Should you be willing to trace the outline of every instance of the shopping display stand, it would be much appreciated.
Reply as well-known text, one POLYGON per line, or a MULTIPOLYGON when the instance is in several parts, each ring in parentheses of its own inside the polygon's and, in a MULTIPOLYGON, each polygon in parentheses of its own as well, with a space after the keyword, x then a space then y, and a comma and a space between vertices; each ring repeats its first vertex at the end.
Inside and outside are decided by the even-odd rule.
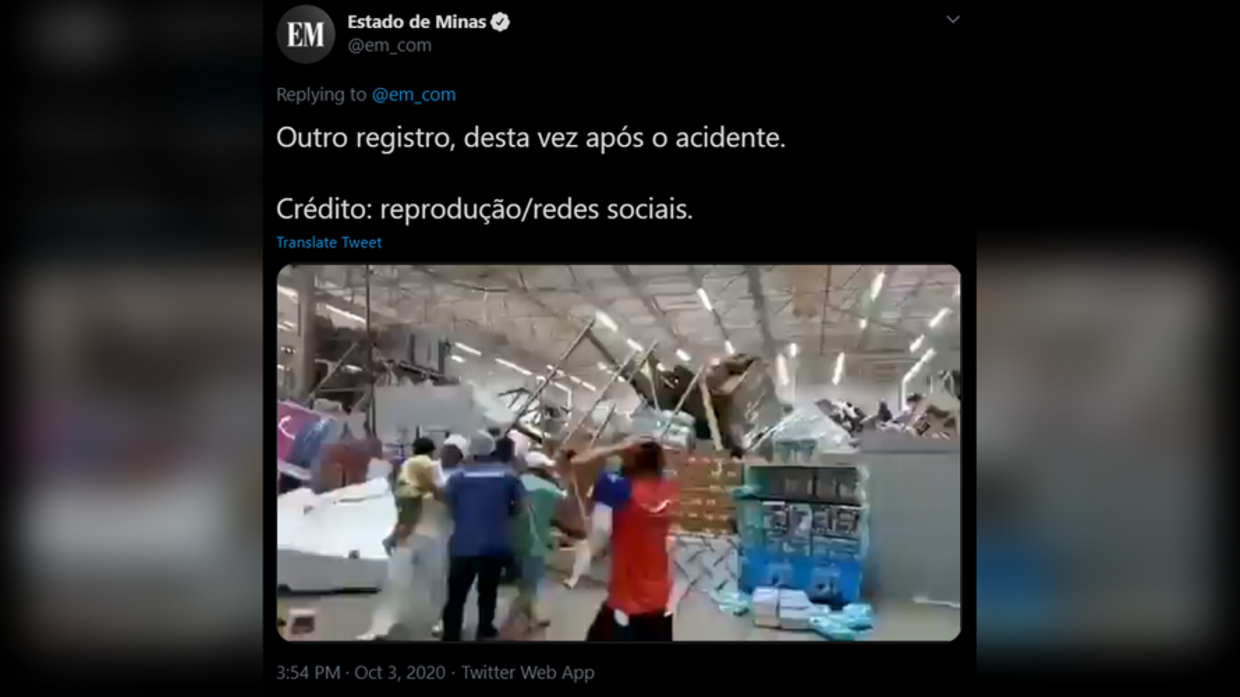
POLYGON ((815 602, 843 605, 860 600, 863 565, 867 554, 869 517, 866 495, 867 470, 859 453, 822 453, 807 457, 785 451, 777 461, 745 460, 744 479, 748 496, 738 501, 738 523, 740 538, 740 590, 751 593, 758 586, 802 590, 815 602))

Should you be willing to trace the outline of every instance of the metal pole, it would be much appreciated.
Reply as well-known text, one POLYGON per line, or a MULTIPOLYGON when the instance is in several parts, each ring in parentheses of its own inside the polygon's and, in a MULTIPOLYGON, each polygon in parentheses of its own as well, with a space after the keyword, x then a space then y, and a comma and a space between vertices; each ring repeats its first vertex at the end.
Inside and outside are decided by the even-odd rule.
POLYGON ((575 434, 590 416, 605 397, 610 388, 638 354, 638 351, 633 351, 618 370, 613 372, 608 381, 599 392, 598 395, 590 406, 577 421, 573 428, 569 430, 567 436, 560 440, 563 443, 567 442, 568 438, 575 434))
POLYGON ((528 410, 560 371, 560 367, 567 359, 582 341, 591 331, 596 320, 592 318, 586 325, 568 348, 551 368, 546 377, 537 387, 517 412, 513 421, 504 431, 505 436, 528 410))
MULTIPOLYGON (((690 383, 686 386, 685 390, 673 411, 673 416, 681 411, 683 406, 701 378, 707 369, 709 363, 704 361, 702 366, 694 376, 690 383)), ((665 437, 672 424, 671 418, 669 419, 659 436, 660 441, 665 437)))
POLYGON ((329 369, 324 378, 311 389, 308 396, 311 400, 322 390, 324 385, 335 375, 348 357, 359 344, 354 341, 342 356, 340 360, 334 363, 329 363, 329 369))
POLYGON ((373 398, 375 387, 374 362, 374 346, 372 338, 371 315, 371 270, 370 265, 364 265, 365 279, 365 299, 366 307, 365 322, 367 353, 367 363, 366 367, 370 385, 369 392, 371 398, 367 406, 366 416, 368 435, 376 435, 375 425, 376 413, 375 402, 373 398))
POLYGON ((606 416, 594 433, 588 446, 587 445, 587 450, 592 449, 609 423, 616 410, 616 406, 613 402, 606 416))
POLYGON ((658 344, 656 340, 638 359, 639 351, 634 351, 620 368, 613 373, 599 394, 595 401, 576 424, 560 442, 567 443, 584 424, 586 419, 592 414, 614 383, 619 379, 626 368, 633 363, 634 369, 629 378, 633 377, 647 358, 651 355, 658 344))

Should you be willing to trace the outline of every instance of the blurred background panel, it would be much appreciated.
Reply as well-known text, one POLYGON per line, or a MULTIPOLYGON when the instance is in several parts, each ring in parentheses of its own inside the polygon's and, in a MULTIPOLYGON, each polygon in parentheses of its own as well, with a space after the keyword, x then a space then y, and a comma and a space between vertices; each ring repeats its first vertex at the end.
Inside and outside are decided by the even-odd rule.
POLYGON ((73 661, 73 677, 90 679, 95 665, 122 677, 177 675, 188 669, 225 678, 246 669, 258 677, 261 629, 261 512, 254 464, 261 455, 259 424, 261 117, 260 4, 234 2, 119 3, 94 0, 49 0, 10 5, 5 25, 8 74, 4 137, 5 231, 20 264, 15 277, 18 325, 20 463, 15 547, 20 551, 17 640, 42 678, 70 675, 43 669, 73 661), (207 660, 218 651, 227 663, 207 660))
POLYGON ((1129 242, 1148 238, 1161 253, 1097 255, 1052 251, 1019 261, 1017 255, 980 254, 978 280, 978 538, 979 648, 983 659, 1035 659, 1048 649, 1071 658, 1090 658, 1123 650, 1151 650, 1160 660, 1195 660, 1218 648, 1226 594, 1220 585, 1222 536, 1217 497, 1226 478, 1219 445, 1227 425, 1215 402, 1226 366, 1216 351, 1225 330, 1226 288, 1218 269, 1194 255, 1172 253, 1166 240, 1181 241, 1202 231, 1195 228, 1048 228, 1034 233, 1047 240, 1069 231, 1077 241, 1121 231, 1129 242))

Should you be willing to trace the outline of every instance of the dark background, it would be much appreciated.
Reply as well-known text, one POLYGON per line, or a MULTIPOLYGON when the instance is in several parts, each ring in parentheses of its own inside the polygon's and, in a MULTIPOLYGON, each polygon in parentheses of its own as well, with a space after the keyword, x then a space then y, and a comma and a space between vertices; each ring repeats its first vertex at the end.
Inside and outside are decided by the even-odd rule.
MULTIPOLYGON (((255 537, 265 461, 261 384, 269 384, 260 323, 275 269, 291 259, 270 254, 272 203, 279 195, 310 195, 268 151, 275 85, 345 87, 306 75, 369 62, 340 45, 316 67, 290 64, 275 47, 273 24, 292 4, 214 1, 43 0, 8 4, 1 32, 7 77, 3 111, 3 226, 11 270, 10 459, 11 607, 12 679, 98 684, 112 679, 194 686, 271 679, 278 646, 260 573, 267 544, 255 537), (224 472, 237 488, 213 504, 238 521, 238 531, 191 581, 85 562, 46 579, 26 546, 25 507, 68 487, 98 499, 117 491, 139 491, 189 468, 224 472), (46 405, 86 414, 88 439, 72 429, 52 441, 78 444, 70 467, 26 442, 27 421, 46 405), (192 405, 234 383, 242 389, 222 425, 203 420, 192 405), (241 592, 223 606, 208 604, 211 588, 241 592), (50 316, 76 331, 46 334, 40 324, 50 316), (212 632, 193 624, 213 615, 212 632)), ((404 200, 430 199, 418 187, 439 185, 451 195, 515 196, 471 187, 473 175, 547 198, 609 189, 584 178, 598 175, 631 192, 656 175, 660 190, 637 193, 692 199, 694 222, 657 224, 653 243, 632 235, 624 252, 596 254, 542 241, 549 229, 579 245, 599 239, 580 223, 562 223, 489 239, 460 234, 513 228, 415 228, 408 251, 431 261, 727 261, 719 243, 704 247, 689 237, 739 228, 753 240, 793 232, 821 237, 821 258, 890 258, 893 251, 935 245, 957 228, 972 236, 976 219, 1045 224, 983 229, 977 253, 997 281, 1007 261, 1103 261, 1144 252, 1161 259, 1191 238, 1210 261, 1226 263, 1227 233, 1235 230, 1227 168, 1232 160, 1229 122, 1231 24, 1224 13, 1163 6, 1087 7, 1077 3, 1010 3, 942 9, 921 2, 683 10, 664 3, 649 9, 571 4, 572 30, 552 42, 473 64, 450 47, 470 32, 447 32, 429 56, 370 57, 402 79, 392 87, 457 89, 463 101, 415 112, 390 104, 380 112, 389 123, 442 118, 494 126, 539 113, 528 101, 500 102, 489 76, 529 59, 526 82, 555 87, 565 75, 596 90, 558 93, 571 110, 574 94, 602 107, 551 114, 543 128, 658 124, 774 128, 795 150, 684 154, 750 175, 680 171, 646 153, 542 157, 532 150, 476 164, 459 188, 440 173, 417 168, 416 153, 348 155, 390 164, 404 200), (713 81, 727 88, 776 80, 796 89, 753 101, 732 92, 727 111, 700 109, 684 96, 713 81), (813 195, 789 209, 750 194, 771 178, 813 195), (759 51, 702 49, 741 30, 779 62, 758 61, 759 51), (694 178, 709 176, 744 196, 709 206, 694 178), (459 58, 460 80, 420 75, 420 60, 459 58), (538 186, 541 176, 569 157, 583 166, 553 175, 574 186, 538 186), (773 158, 810 163, 807 171, 755 167, 773 158), (679 92, 681 101, 630 100, 643 90, 679 92), (646 17, 681 13, 693 21, 639 24, 646 17), (607 170, 614 156, 637 167, 607 170), (728 225, 747 213, 757 226, 728 225), (758 208, 786 224, 767 226, 758 208), (625 88, 609 101, 607 83, 625 88)), ((813 657, 782 646, 725 647, 676 647, 680 660, 737 687, 799 684, 837 670, 849 677, 967 674, 973 668, 915 646, 814 647, 813 657)), ((603 686, 671 665, 637 647, 599 651, 582 647, 541 647, 536 660, 611 661, 603 686)), ((1118 650, 1112 662, 1066 648, 1081 666, 1124 678, 1162 664, 1118 650)), ((498 4, 514 24, 502 41, 551 31, 535 10, 498 4)), ((701 689, 693 674, 677 673, 650 688, 701 689)), ((1030 652, 1018 665, 1046 675, 1045 655, 1030 652)), ((306 120, 336 107, 304 107, 279 113, 306 120)), ((351 171, 339 184, 383 186, 351 171)), ((362 656, 324 645, 346 667, 362 656)), ((392 647, 405 663, 425 647, 392 647)), ((407 5, 400 13, 434 14, 437 8, 407 5)), ((346 82, 373 88, 376 81, 360 75, 346 82)), ((379 5, 346 9, 385 15, 379 5)), ((454 2, 449 12, 475 14, 454 2)))

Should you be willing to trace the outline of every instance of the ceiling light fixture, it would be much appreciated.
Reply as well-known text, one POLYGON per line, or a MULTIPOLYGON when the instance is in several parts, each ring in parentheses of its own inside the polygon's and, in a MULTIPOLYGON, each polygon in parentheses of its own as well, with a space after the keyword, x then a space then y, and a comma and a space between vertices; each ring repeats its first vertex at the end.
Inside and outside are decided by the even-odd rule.
POLYGON ((865 330, 867 328, 868 324, 868 320, 869 319, 863 318, 859 320, 859 325, 861 330, 865 330))
POLYGON ((777 376, 781 385, 787 386, 790 382, 787 367, 786 360, 783 354, 778 354, 776 361, 776 366, 777 376))
POLYGON ((601 311, 596 311, 595 316, 599 321, 613 331, 618 331, 619 328, 615 321, 608 315, 601 311))
POLYGON ((640 351, 644 348, 639 343, 634 340, 630 338, 626 340, 629 346, 635 351, 640 351))
POLYGON ((480 351, 467 345, 461 343, 457 343, 453 345, 453 347, 460 350, 473 355, 478 356, 482 355, 480 351))
POLYGON ((326 309, 338 315, 358 322, 365 323, 366 321, 363 317, 336 307, 332 305, 325 305, 326 309))
POLYGON ((946 307, 939 310, 937 314, 929 321, 929 326, 934 329, 943 319, 947 317, 951 309, 946 307))
POLYGON ((838 386, 841 380, 843 372, 845 356, 845 352, 841 352, 836 359, 832 381, 833 385, 838 386))
POLYGON ((290 288, 282 286, 278 286, 278 291, 282 294, 291 299, 297 300, 298 296, 298 292, 290 288))
POLYGON ((456 355, 450 355, 450 359, 458 363, 465 363, 465 359, 460 356, 456 355))
POLYGON ((296 327, 292 322, 286 321, 279 321, 278 324, 279 329, 286 331, 294 331, 296 327))
POLYGON ((584 381, 580 381, 579 384, 586 389, 587 389, 593 392, 598 390, 593 384, 584 381))
POLYGON ((959 299, 961 292, 961 285, 957 284, 954 291, 953 296, 953 300, 959 299))
POLYGON ((678 349, 676 352, 677 357, 684 362, 688 362, 691 360, 691 356, 686 351, 682 349, 678 349))
POLYGON ((577 384, 582 384, 582 381, 578 378, 574 376, 567 376, 569 380, 577 384))
POLYGON ((885 279, 885 272, 880 272, 873 278, 870 294, 871 300, 875 300, 881 292, 885 279))
POLYGON ((496 359, 496 363, 497 363, 521 373, 527 376, 533 376, 532 372, 524 368, 503 359, 496 359))
POLYGON ((704 288, 699 287, 697 290, 698 297, 699 297, 703 305, 707 311, 713 312, 713 307, 709 298, 704 288))
POLYGON ((611 371, 611 368, 605 363, 600 361, 598 364, 599 369, 605 371, 611 371))
POLYGON ((727 351, 729 355, 735 355, 735 350, 733 345, 730 340, 725 340, 724 344, 727 351))
POLYGON ((936 353, 934 349, 930 348, 925 353, 909 371, 905 375, 903 378, 903 383, 907 384, 936 353))
POLYGON ((342 365, 342 369, 350 373, 358 373, 362 372, 362 368, 356 365, 350 364, 342 365))
POLYGON ((909 350, 914 353, 918 351, 925 339, 925 335, 921 335, 910 345, 909 350))
POLYGON ((797 357, 799 349, 798 345, 795 343, 790 343, 788 347, 788 355, 793 358, 797 357))

